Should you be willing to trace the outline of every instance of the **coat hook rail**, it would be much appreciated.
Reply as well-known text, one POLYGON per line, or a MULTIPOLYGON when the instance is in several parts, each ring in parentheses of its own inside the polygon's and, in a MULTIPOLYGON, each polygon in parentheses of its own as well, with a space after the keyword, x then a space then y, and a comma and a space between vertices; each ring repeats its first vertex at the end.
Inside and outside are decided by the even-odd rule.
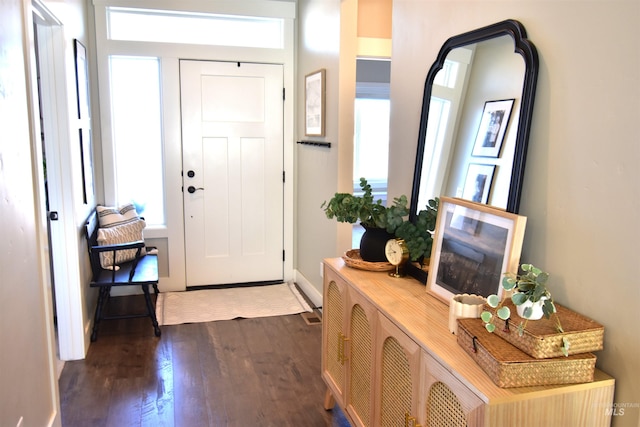
POLYGON ((331 143, 330 142, 326 142, 306 141, 297 141, 298 144, 308 145, 325 147, 329 148, 331 147, 331 143))

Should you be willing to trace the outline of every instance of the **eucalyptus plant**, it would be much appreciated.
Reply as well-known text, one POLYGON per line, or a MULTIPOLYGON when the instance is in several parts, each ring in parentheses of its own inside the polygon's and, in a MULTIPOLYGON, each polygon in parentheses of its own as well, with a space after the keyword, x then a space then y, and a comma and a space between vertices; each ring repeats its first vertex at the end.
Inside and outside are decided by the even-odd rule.
POLYGON ((399 238, 404 240, 409 250, 410 256, 412 261, 421 261, 425 258, 430 258, 433 240, 432 234, 435 228, 439 204, 439 198, 429 200, 425 209, 419 211, 414 222, 408 221, 409 210, 407 207, 407 199, 404 195, 394 200, 394 206, 388 208, 387 231, 394 233, 399 238))
POLYGON ((360 180, 360 186, 364 193, 362 196, 356 196, 350 193, 337 193, 328 201, 324 201, 321 206, 325 213, 328 219, 336 218, 336 221, 353 224, 358 222, 365 227, 376 228, 387 228, 387 208, 382 203, 381 199, 374 201, 371 186, 363 176, 360 180))
POLYGON ((439 198, 430 199, 425 209, 418 212, 415 223, 408 220, 410 212, 408 205, 408 198, 404 195, 393 199, 393 203, 390 207, 383 206, 381 199, 374 201, 371 186, 363 176, 360 180, 360 186, 363 191, 363 196, 358 196, 348 193, 337 193, 329 200, 322 203, 321 207, 329 219, 335 219, 340 222, 344 222, 353 224, 359 221, 364 227, 377 228, 384 228, 387 232, 405 240, 412 261, 420 261, 430 256, 433 241, 432 234, 435 227, 439 203, 439 198))

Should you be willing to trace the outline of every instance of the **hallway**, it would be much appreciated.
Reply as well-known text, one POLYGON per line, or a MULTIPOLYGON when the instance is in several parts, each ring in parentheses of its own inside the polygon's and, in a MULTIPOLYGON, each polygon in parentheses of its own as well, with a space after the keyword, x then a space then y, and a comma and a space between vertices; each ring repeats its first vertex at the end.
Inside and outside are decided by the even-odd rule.
MULTIPOLYGON (((98 340, 90 345, 86 360, 66 362, 59 383, 63 426, 183 426, 187 427, 210 426, 348 426, 339 410, 324 411, 323 401, 326 388, 321 378, 321 325, 307 325, 300 315, 285 316, 166 326, 162 327, 162 338, 156 339, 148 318, 109 321, 102 324, 98 340)), ((113 302, 123 309, 142 302, 139 297, 114 297, 113 302)))

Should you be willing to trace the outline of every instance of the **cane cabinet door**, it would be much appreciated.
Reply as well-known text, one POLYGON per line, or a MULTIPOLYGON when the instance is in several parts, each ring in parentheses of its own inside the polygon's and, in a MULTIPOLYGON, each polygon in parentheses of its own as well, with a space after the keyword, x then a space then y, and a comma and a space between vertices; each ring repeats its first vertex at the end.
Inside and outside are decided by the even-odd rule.
POLYGON ((375 425, 383 427, 408 426, 412 427, 418 425, 420 421, 419 401, 421 360, 421 349, 413 340, 384 316, 378 315, 378 329, 376 333, 375 356, 379 359, 377 377, 375 381, 376 389, 376 396, 375 425))
POLYGON ((484 409, 484 402, 449 371, 430 355, 423 350, 422 361, 423 384, 425 392, 424 398, 421 402, 423 426, 428 427, 474 427, 483 425, 484 409))
POLYGON ((347 356, 347 383, 346 408, 354 425, 358 427, 372 426, 373 414, 373 392, 374 368, 375 364, 373 351, 374 329, 377 310, 364 298, 356 291, 349 289, 348 296, 348 307, 349 315, 348 319, 347 356))
POLYGON ((332 270, 325 268, 324 273, 323 305, 322 338, 322 375, 333 397, 341 407, 345 408, 346 362, 345 352, 346 342, 345 338, 346 324, 347 286, 343 279, 339 278, 332 270))

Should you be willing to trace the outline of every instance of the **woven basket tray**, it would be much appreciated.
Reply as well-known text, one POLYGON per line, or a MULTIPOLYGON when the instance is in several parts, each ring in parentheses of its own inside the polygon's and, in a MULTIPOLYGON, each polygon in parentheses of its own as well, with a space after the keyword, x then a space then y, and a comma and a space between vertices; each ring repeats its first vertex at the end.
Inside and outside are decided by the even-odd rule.
POLYGON ((565 384, 592 382, 594 378, 596 356, 589 353, 546 359, 536 359, 523 352, 498 336, 486 331, 481 319, 459 319, 457 340, 459 345, 470 355, 487 374, 497 386, 504 388, 530 386, 565 384))
POLYGON ((359 249, 351 249, 353 250, 346 251, 342 258, 347 266, 358 269, 370 271, 391 271, 396 268, 391 263, 385 262, 371 262, 365 261, 361 258, 359 249))
POLYGON ((505 322, 496 316, 494 323, 496 327, 494 333, 498 335, 534 358, 549 358, 563 356, 561 349, 563 336, 567 338, 570 344, 569 349, 569 355, 598 351, 603 349, 604 327, 596 322, 565 307, 555 304, 556 308, 564 333, 557 332, 555 315, 549 319, 543 318, 539 320, 529 320, 521 337, 518 332, 518 325, 522 319, 516 314, 516 308, 509 298, 504 305, 510 308, 512 314, 509 324, 509 329, 505 328, 505 322))

